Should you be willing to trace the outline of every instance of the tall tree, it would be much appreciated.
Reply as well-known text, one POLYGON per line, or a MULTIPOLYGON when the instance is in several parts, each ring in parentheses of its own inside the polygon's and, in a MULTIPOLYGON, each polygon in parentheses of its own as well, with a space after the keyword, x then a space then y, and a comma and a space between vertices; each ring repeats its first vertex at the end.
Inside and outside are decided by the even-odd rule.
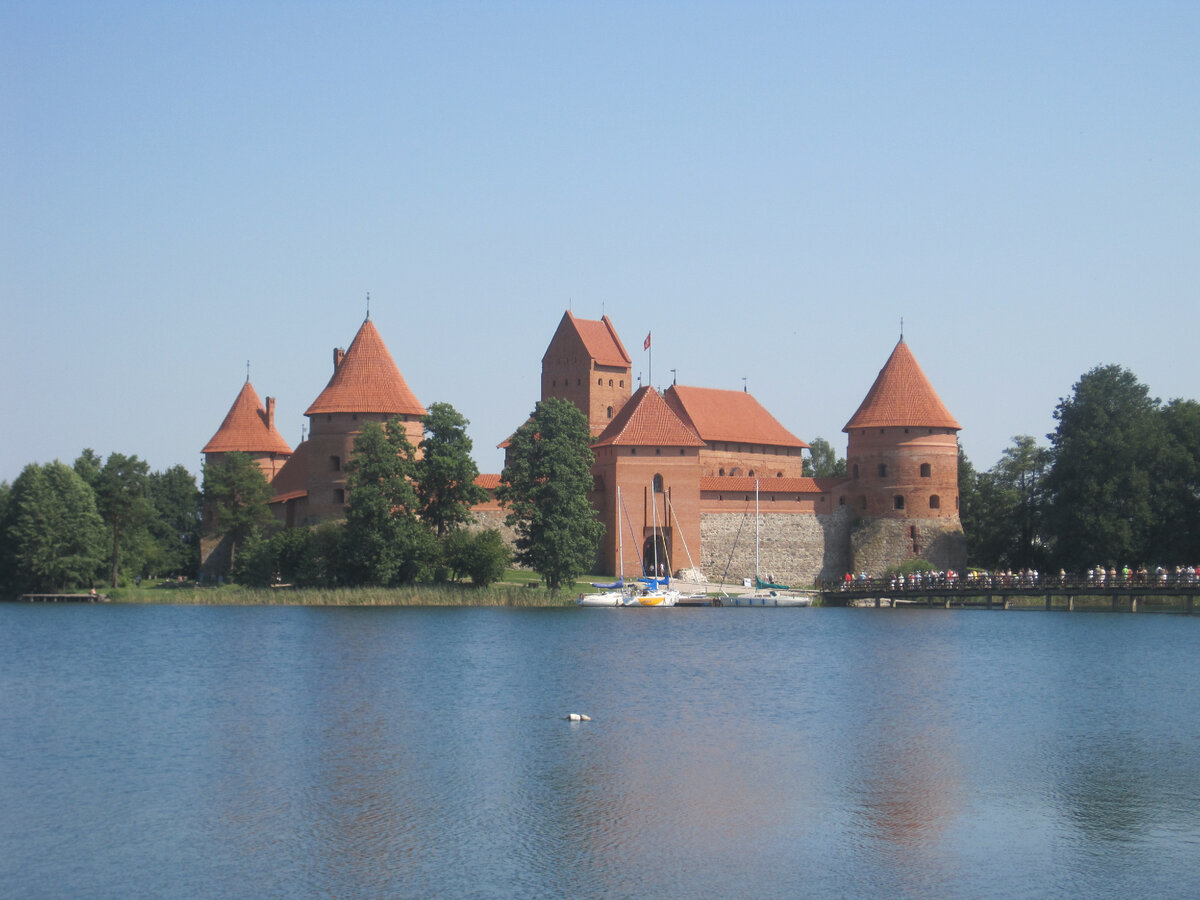
POLYGON ((810 477, 844 477, 846 473, 846 460, 838 456, 833 446, 828 441, 821 437, 816 437, 810 443, 810 449, 811 459, 805 458, 803 462, 803 474, 810 477))
POLYGON ((1160 412, 1163 429, 1163 440, 1160 453, 1154 465, 1152 484, 1155 511, 1151 542, 1157 560, 1166 563, 1200 559, 1200 402, 1176 399, 1169 402, 1160 412))
POLYGON ((1050 457, 1048 449, 1038 445, 1032 436, 1018 434, 994 467, 978 478, 974 528, 978 559, 988 567, 1044 568, 1047 560, 1048 542, 1045 526, 1046 506, 1045 479, 1050 457))
POLYGON ((344 540, 344 563, 353 580, 365 583, 388 585, 410 582, 422 574, 434 552, 432 534, 417 518, 418 498, 413 484, 415 473, 415 450, 409 441, 403 424, 397 417, 383 425, 372 422, 366 424, 355 441, 352 455, 347 464, 349 493, 344 540))
POLYGON ((434 402, 422 420, 425 432, 421 445, 422 455, 416 466, 416 488, 421 519, 441 537, 470 520, 471 506, 486 499, 488 493, 474 482, 479 470, 471 455, 473 444, 466 432, 468 421, 448 403, 434 402))
POLYGON ((1155 526, 1152 496, 1152 460, 1158 459, 1162 446, 1162 418, 1158 415, 1159 403, 1131 372, 1114 364, 1090 369, 1074 386, 1071 397, 1061 399, 1055 410, 1056 430, 1050 434, 1052 463, 1046 477, 1051 529, 1056 541, 1055 557, 1062 565, 1078 571, 1098 563, 1109 565, 1133 564, 1153 558, 1151 542, 1155 526))
POLYGON ((98 510, 109 529, 111 537, 110 578, 112 588, 118 587, 122 535, 127 531, 131 537, 148 523, 153 511, 147 495, 148 465, 136 457, 112 452, 99 472, 95 485, 98 510))
POLYGON ((61 462, 56 461, 45 465, 31 464, 26 466, 14 483, 8 502, 6 539, 17 589, 64 590, 70 587, 91 584, 104 555, 104 524, 97 510, 94 492, 75 471, 61 462))
POLYGON ((203 471, 203 493, 206 502, 211 504, 214 511, 214 530, 219 534, 229 534, 232 542, 231 566, 236 559, 237 549, 254 530, 266 526, 272 519, 269 507, 272 490, 258 464, 246 453, 230 452, 214 463, 205 465, 203 471))
POLYGON ((195 574, 199 563, 198 553, 202 518, 201 513, 202 498, 193 475, 181 465, 176 465, 164 471, 151 473, 148 481, 149 497, 154 513, 150 528, 154 539, 153 560, 155 571, 165 574, 195 574))
POLYGON ((516 559, 538 573, 552 593, 590 568, 605 528, 586 497, 593 483, 590 469, 593 462, 587 418, 570 402, 556 397, 538 402, 530 419, 513 436, 497 496, 510 510, 505 522, 516 530, 516 559))

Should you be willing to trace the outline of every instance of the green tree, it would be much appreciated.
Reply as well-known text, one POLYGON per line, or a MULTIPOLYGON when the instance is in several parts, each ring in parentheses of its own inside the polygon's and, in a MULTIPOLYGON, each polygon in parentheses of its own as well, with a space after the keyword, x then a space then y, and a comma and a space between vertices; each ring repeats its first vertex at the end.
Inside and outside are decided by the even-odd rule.
POLYGON ((1167 564, 1200 559, 1200 402, 1176 399, 1169 402, 1159 413, 1164 433, 1161 448, 1154 465, 1152 483, 1154 514, 1151 541, 1154 556, 1142 561, 1148 562, 1154 559, 1167 564))
POLYGON ((1152 557, 1151 542, 1155 529, 1151 468, 1162 452, 1162 418, 1158 415, 1159 403, 1133 373, 1114 364, 1091 369, 1074 385, 1071 397, 1060 399, 1054 412, 1057 428, 1051 435, 1051 463, 1045 482, 1049 503, 1049 525, 1055 541, 1055 559, 1062 565, 1077 572, 1097 563, 1113 565, 1143 561, 1152 557))
POLYGON ((93 490, 97 489, 104 460, 90 447, 84 449, 73 464, 73 469, 93 490))
MULTIPOLYGON (((147 524, 153 511, 148 498, 148 465, 136 457, 112 452, 101 468, 94 484, 98 510, 109 529, 111 538, 110 581, 113 588, 118 588, 122 538, 125 533, 136 541, 137 532, 147 524)), ((78 460, 75 471, 79 471, 78 460)))
POLYGON ((806 457, 803 461, 803 475, 810 477, 846 477, 846 460, 839 457, 831 444, 823 438, 817 437, 810 442, 811 459, 806 457))
POLYGON ((415 450, 409 441, 403 424, 397 417, 384 424, 368 422, 355 440, 352 455, 347 464, 349 495, 344 536, 343 553, 346 570, 355 582, 383 585, 410 583, 426 572, 438 552, 431 531, 416 518, 419 502, 413 482, 416 470, 415 450))
POLYGON ((1026 435, 1015 436, 995 466, 979 478, 975 514, 978 519, 973 523, 979 559, 988 567, 1045 568, 1047 553, 1045 480, 1050 458, 1048 449, 1038 445, 1033 437, 1026 435))
POLYGON ((173 575, 182 574, 192 575, 198 570, 202 496, 192 474, 181 465, 176 465, 164 471, 151 473, 148 482, 149 498, 154 511, 149 527, 154 541, 151 556, 147 559, 156 573, 173 575))
POLYGON ((416 466, 416 487, 420 517, 440 538, 471 519, 471 507, 487 498, 487 492, 474 482, 479 473, 476 464, 471 457, 472 443, 466 432, 468 421, 449 404, 434 402, 422 420, 425 432, 421 445, 422 455, 416 466))
POLYGON ((231 539, 231 566, 236 563, 237 549, 254 530, 265 528, 272 520, 269 504, 273 492, 258 464, 247 454, 240 452, 230 452, 214 463, 205 463, 203 471, 203 494, 206 502, 211 504, 214 511, 214 531, 219 534, 229 534, 231 539))
POLYGON ((455 582, 468 576, 476 587, 484 587, 502 578, 511 559, 511 553, 497 529, 489 529, 475 533, 460 528, 446 536, 443 542, 444 561, 455 582))
POLYGON ((73 586, 90 585, 104 556, 104 524, 97 510, 94 492, 75 471, 61 462, 56 461, 45 465, 28 464, 13 484, 8 503, 5 539, 8 543, 15 589, 61 591, 73 586))
POLYGON ((557 397, 538 402, 530 419, 513 435, 497 495, 510 511, 505 522, 516 530, 516 560, 537 572, 552 593, 590 568, 605 528, 586 497, 592 485, 591 466, 593 462, 587 418, 571 403, 557 397))

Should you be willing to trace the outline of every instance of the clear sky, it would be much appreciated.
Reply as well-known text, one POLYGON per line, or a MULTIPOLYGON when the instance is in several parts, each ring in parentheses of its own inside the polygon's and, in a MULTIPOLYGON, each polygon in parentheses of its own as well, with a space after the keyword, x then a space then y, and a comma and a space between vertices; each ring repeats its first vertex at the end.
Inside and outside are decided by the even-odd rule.
POLYGON ((844 455, 846 424, 904 329, 905 338, 962 429, 963 446, 977 469, 992 467, 1014 434, 1050 432, 1054 406, 1093 365, 1126 365, 1160 398, 1200 396, 1200 6, 1197 2, 741 2, 64 2, 0 0, 0 309, 3 325, 0 479, 12 480, 27 462, 72 461, 82 448, 138 454, 158 470, 180 462, 198 474, 201 454, 249 373, 259 395, 278 397, 278 429, 294 446, 307 408, 330 377, 332 347, 349 345, 366 307, 419 400, 450 402, 467 417, 482 471, 500 470, 498 443, 526 418, 538 396, 541 357, 563 312, 613 319, 639 373, 651 378, 642 338, 653 331, 653 381, 749 390, 799 438, 825 437, 844 455))

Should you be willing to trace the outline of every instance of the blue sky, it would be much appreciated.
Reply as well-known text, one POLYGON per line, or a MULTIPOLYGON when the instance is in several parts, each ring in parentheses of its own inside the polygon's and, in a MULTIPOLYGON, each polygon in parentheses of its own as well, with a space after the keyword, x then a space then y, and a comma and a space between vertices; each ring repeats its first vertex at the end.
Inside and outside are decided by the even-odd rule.
POLYGON ((0 300, 4 333, 0 479, 12 480, 28 461, 73 460, 83 447, 142 455, 157 470, 180 462, 198 473, 201 452, 242 385, 247 359, 258 394, 278 397, 278 429, 294 446, 307 408, 330 377, 332 347, 349 344, 371 294, 371 315, 418 398, 451 403, 469 418, 481 470, 499 471, 499 443, 537 401, 541 356, 563 312, 612 317, 640 374, 651 377, 642 339, 653 330, 653 381, 739 389, 744 383, 799 438, 826 437, 844 454, 846 424, 896 342, 902 316, 906 340, 962 428, 961 441, 978 469, 991 467, 1016 433, 1045 437, 1056 401, 1093 365, 1126 365, 1159 397, 1197 397, 1200 380, 1200 3, 437 3, 348 2, 0 3, 0 300))

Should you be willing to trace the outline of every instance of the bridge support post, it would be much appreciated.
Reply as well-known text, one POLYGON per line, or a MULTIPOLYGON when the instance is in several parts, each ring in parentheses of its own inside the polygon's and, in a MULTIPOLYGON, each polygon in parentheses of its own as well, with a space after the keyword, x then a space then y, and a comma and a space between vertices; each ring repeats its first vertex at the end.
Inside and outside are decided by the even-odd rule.
POLYGON ((1049 612, 1052 608, 1052 594, 1045 594, 1045 609, 1049 612))
POLYGON ((946 595, 944 603, 944 608, 949 609, 951 608, 951 595, 946 595))
POLYGON ((881 597, 877 595, 874 599, 874 607, 878 610, 881 606, 881 597))
POLYGON ((988 594, 985 599, 985 608, 990 610, 992 607, 992 595, 988 594))
POLYGON ((1139 611, 1139 597, 1135 595, 1131 595, 1131 612, 1136 613, 1139 611))
POLYGON ((1011 608, 1010 603, 1010 598, 1006 595, 1002 595, 1002 606, 1004 610, 1008 610, 1011 608))
POLYGON ((1113 612, 1119 611, 1119 594, 1114 593, 1111 603, 1111 608, 1113 612))
POLYGON ((1072 612, 1075 611, 1075 599, 1074 595, 1068 595, 1068 611, 1072 612))
POLYGON ((1185 602, 1185 613, 1190 616, 1193 612, 1194 600, 1193 595, 1187 595, 1185 602))

